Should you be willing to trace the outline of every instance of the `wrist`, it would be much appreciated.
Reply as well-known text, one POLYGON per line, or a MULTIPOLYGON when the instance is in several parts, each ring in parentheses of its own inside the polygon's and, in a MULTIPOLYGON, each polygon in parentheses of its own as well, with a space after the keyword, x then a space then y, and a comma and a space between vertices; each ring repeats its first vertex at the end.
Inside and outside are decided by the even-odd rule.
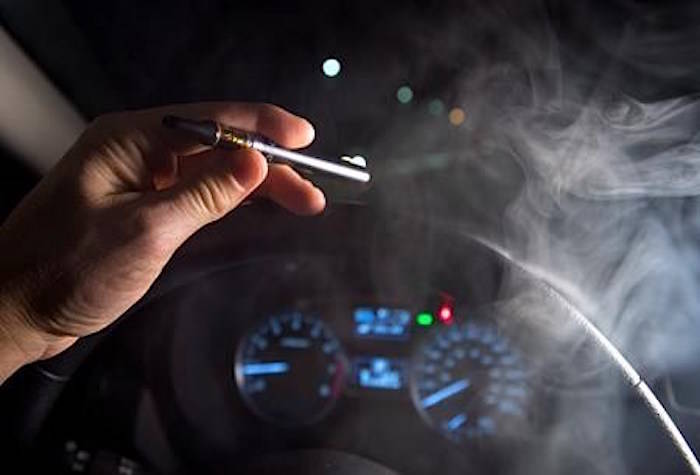
POLYGON ((37 359, 32 353, 31 348, 35 345, 31 343, 33 339, 26 329, 14 322, 10 316, 4 311, 0 316, 0 384, 21 367, 37 359))
POLYGON ((39 360, 46 359, 56 355, 72 345, 77 340, 77 336, 51 334, 36 327, 28 311, 23 310, 29 308, 16 303, 10 298, 5 298, 4 294, 0 291, 0 384, 2 384, 6 379, 23 366, 39 360))
POLYGON ((31 326, 22 305, 5 292, 0 292, 0 384, 21 367, 42 358, 47 352, 48 345, 37 330, 31 326))

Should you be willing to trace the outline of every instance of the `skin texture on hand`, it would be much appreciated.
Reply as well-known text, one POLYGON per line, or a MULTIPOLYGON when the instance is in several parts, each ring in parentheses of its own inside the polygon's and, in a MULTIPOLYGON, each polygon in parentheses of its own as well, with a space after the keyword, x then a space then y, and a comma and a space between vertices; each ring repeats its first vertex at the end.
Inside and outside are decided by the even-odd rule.
POLYGON ((93 122, 60 162, 16 208, 0 229, 0 382, 23 364, 54 355, 71 345, 79 337, 93 333, 109 325, 145 294, 177 248, 199 228, 224 216, 251 195, 267 197, 297 214, 316 214, 326 206, 323 193, 287 166, 271 165, 256 151, 244 150, 234 151, 212 150, 160 125, 163 115, 172 114, 195 119, 212 119, 241 129, 262 134, 291 149, 306 146, 313 140, 313 128, 307 121, 277 107, 265 104, 227 103, 201 103, 106 115, 93 122))

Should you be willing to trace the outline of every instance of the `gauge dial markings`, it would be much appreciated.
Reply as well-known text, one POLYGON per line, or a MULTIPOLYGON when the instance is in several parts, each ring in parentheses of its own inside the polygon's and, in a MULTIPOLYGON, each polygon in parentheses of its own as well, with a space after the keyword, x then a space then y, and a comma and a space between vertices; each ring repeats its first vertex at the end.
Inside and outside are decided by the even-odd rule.
POLYGON ((241 340, 234 365, 234 375, 242 400, 255 414, 268 421, 285 426, 295 426, 313 423, 323 417, 332 407, 339 396, 346 381, 348 366, 347 359, 339 343, 332 333, 316 315, 296 311, 271 316, 241 340))
POLYGON ((518 352, 498 330, 493 322, 483 320, 470 322, 435 331, 416 352, 411 371, 411 391, 414 403, 420 415, 432 426, 452 441, 461 442, 467 439, 496 436, 517 437, 528 420, 528 406, 531 396, 527 382, 528 373, 518 352))

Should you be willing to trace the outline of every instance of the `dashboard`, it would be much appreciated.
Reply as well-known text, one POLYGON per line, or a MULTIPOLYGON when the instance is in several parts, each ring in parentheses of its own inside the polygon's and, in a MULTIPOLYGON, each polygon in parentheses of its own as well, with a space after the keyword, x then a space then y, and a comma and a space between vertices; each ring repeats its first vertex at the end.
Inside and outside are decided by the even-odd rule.
POLYGON ((241 339, 233 365, 237 389, 249 409, 263 420, 285 426, 312 424, 327 415, 341 397, 372 398, 377 393, 385 393, 377 397, 410 398, 419 414, 440 433, 454 440, 518 433, 516 428, 526 416, 528 393, 526 371, 520 357, 494 325, 486 321, 455 317, 453 297, 443 294, 438 297, 441 301, 433 310, 364 304, 341 310, 342 317, 332 326, 323 321, 324 310, 292 310, 271 314, 241 339))
POLYGON ((107 333, 71 380, 52 413, 43 437, 45 460, 86 467, 76 456, 132 461, 146 473, 314 473, 309 462, 274 465, 280 456, 312 453, 318 464, 329 454, 348 454, 383 468, 375 473, 613 473, 630 460, 624 445, 611 455, 609 449, 622 428, 633 435, 625 443, 659 447, 658 462, 671 470, 679 469, 671 446, 640 413, 645 408, 626 393, 618 373, 595 357, 593 349, 535 335, 549 328, 565 329, 555 307, 537 306, 550 319, 540 327, 525 326, 519 316, 524 300, 503 300, 510 273, 500 258, 475 241, 423 225, 382 222, 353 209, 299 225, 297 219, 243 211, 232 229, 255 229, 255 246, 245 246, 252 236, 240 236, 220 225, 206 229, 177 256, 148 296, 107 333), (566 372, 551 365, 553 354, 566 372), (595 420, 595 438, 586 431, 595 420), (404 239, 409 228, 414 238, 404 239))
MULTIPOLYGON (((368 292, 359 276, 367 273, 364 265, 339 256, 287 255, 271 257, 202 279, 184 295, 164 297, 149 309, 149 318, 167 322, 170 362, 153 369, 157 398, 164 387, 174 403, 164 419, 182 421, 187 427, 178 434, 196 433, 206 437, 207 450, 218 447, 216 458, 228 459, 233 451, 253 464, 270 453, 321 447, 358 454, 404 473, 428 473, 439 464, 445 473, 464 473, 483 463, 483 455, 496 456, 503 442, 519 438, 519 430, 531 424, 530 390, 523 359, 503 334, 483 303, 460 300, 471 291, 465 288, 459 296, 422 284, 406 295, 403 288, 368 292), (209 296, 225 293, 224 288, 236 288, 242 278, 253 291, 243 300, 211 301, 209 296), (465 449, 475 453, 465 458, 465 449)), ((480 293, 499 270, 493 268, 470 290, 480 293)), ((162 360, 160 349, 146 357, 152 361, 162 360)))

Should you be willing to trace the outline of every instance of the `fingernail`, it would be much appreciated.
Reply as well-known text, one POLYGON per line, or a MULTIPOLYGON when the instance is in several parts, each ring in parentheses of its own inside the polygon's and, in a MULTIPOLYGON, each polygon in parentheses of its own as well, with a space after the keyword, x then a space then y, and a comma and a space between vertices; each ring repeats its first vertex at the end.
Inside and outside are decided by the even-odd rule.
POLYGON ((313 125, 307 119, 306 123, 307 121, 309 132, 309 137, 308 141, 311 142, 315 139, 315 129, 313 125))

